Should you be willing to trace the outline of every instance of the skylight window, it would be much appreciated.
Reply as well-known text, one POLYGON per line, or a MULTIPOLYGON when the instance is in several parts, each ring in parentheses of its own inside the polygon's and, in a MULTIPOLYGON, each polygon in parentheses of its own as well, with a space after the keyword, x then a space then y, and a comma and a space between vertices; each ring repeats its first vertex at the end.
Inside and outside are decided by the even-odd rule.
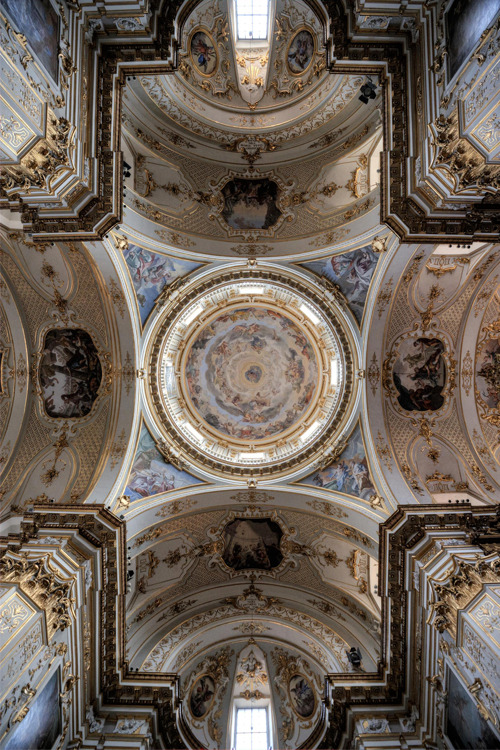
POLYGON ((237 24, 237 34, 239 40, 266 40, 268 36, 269 0, 235 0, 237 24))

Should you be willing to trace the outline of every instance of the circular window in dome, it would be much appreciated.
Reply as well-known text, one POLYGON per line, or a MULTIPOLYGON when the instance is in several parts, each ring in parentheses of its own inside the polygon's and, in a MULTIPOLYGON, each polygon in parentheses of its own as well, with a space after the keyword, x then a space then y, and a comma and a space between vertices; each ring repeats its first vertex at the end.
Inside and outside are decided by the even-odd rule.
POLYGON ((356 359, 352 328, 339 302, 327 292, 320 294, 306 278, 290 273, 290 277, 265 270, 238 269, 222 278, 202 277, 187 284, 167 302, 151 332, 148 351, 150 382, 149 395, 158 429, 172 454, 219 475, 284 475, 311 464, 311 458, 324 452, 338 437, 349 420, 355 399, 352 375, 356 359))

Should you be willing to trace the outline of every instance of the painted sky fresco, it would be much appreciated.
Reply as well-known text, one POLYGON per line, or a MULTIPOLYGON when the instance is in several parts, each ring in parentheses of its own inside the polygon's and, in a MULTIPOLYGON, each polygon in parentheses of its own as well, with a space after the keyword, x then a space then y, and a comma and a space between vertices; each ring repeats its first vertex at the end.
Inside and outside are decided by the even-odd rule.
POLYGON ((186 377, 192 403, 206 422, 222 433, 242 439, 257 440, 281 433, 298 421, 308 410, 318 383, 318 370, 314 349, 304 334, 292 320, 276 311, 257 307, 237 309, 220 315, 202 330, 193 344, 187 358, 186 377))
POLYGON ((326 468, 309 475, 299 483, 317 486, 322 488, 356 496, 367 500, 376 490, 371 479, 359 424, 353 432, 346 448, 337 461, 326 468))
POLYGON ((199 479, 166 463, 157 448, 149 431, 143 425, 132 468, 125 491, 132 501, 201 482, 199 479))
POLYGON ((136 294, 140 312, 141 322, 143 326, 154 305, 155 301, 165 286, 171 284, 175 279, 185 276, 200 266, 200 264, 188 261, 176 259, 159 253, 155 253, 130 243, 128 248, 124 251, 124 255, 136 294))
POLYGON ((38 694, 34 698, 29 705, 28 720, 15 724, 7 739, 6 744, 3 745, 4 750, 26 750, 30 748, 41 750, 50 750, 53 746, 61 731, 59 695, 60 687, 59 672, 56 671, 38 694))
POLYGON ((55 82, 58 80, 58 61, 59 17, 50 0, 3 0, 2 6, 9 14, 16 29, 27 37, 28 44, 55 82))
POLYGON ((346 253, 303 264, 304 267, 321 276, 325 276, 339 287, 345 296, 354 315, 359 323, 361 322, 369 286, 378 261, 378 255, 372 251, 370 247, 364 247, 346 253))

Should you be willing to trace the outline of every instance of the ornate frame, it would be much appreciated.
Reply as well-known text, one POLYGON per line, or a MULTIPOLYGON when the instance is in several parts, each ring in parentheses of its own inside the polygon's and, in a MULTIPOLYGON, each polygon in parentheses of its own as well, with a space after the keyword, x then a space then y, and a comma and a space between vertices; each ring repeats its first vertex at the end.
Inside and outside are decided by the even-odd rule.
POLYGON ((285 55, 286 66, 288 74, 294 77, 299 77, 306 74, 310 69, 314 62, 314 59, 317 53, 317 44, 316 35, 310 27, 306 25, 303 25, 296 29, 286 48, 285 55), (294 73, 291 69, 288 62, 288 53, 293 42, 301 31, 308 31, 312 38, 313 42, 313 50, 310 61, 306 68, 302 72, 294 73))
POLYGON ((195 73, 205 78, 210 78, 217 74, 219 66, 220 58, 217 46, 209 30, 202 26, 196 27, 190 32, 187 43, 187 48, 191 64, 195 73), (191 46, 192 40, 195 34, 199 33, 202 32, 211 40, 216 57, 216 64, 212 73, 203 73, 198 67, 194 61, 191 46))

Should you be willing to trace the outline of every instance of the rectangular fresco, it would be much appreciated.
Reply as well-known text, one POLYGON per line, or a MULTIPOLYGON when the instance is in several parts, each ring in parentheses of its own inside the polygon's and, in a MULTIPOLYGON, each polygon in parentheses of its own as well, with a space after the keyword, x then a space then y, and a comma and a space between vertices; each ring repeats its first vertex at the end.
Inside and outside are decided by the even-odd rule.
POLYGON ((500 10, 500 0, 455 0, 446 12, 445 20, 446 24, 448 71, 451 80, 476 47, 484 30, 489 27, 496 15, 500 10))
POLYGON ((345 296, 354 315, 360 324, 371 280, 378 261, 378 255, 369 247, 364 247, 346 253, 303 264, 304 267, 312 271, 320 276, 324 276, 337 285, 345 296))
POLYGON ((143 427, 141 431, 140 437, 131 471, 125 491, 132 501, 201 482, 201 480, 184 471, 180 471, 170 464, 166 463, 156 446, 152 437, 147 428, 143 427))
POLYGON ((500 746, 500 740, 480 714, 477 705, 471 695, 466 690, 454 672, 449 669, 448 676, 448 706, 446 722, 446 733, 455 750, 497 750, 500 746))
POLYGON ((128 267, 138 302, 141 321, 143 325, 154 306, 156 300, 165 286, 169 285, 176 279, 184 276, 199 267, 199 263, 181 260, 147 250, 130 243, 128 247, 124 252, 124 257, 128 267))
POLYGON ((317 486, 322 488, 356 496, 367 500, 373 494, 377 494, 371 478, 359 424, 352 434, 345 449, 337 460, 327 467, 305 477, 300 483, 317 486))
POLYGON ((30 749, 43 750, 51 750, 55 743, 61 731, 61 723, 59 697, 59 672, 56 671, 42 689, 29 704, 29 712, 21 722, 14 725, 7 738, 6 744, 2 746, 4 750, 26 750, 30 749))
POLYGON ((57 84, 58 63, 59 17, 50 0, 3 0, 2 9, 7 12, 15 29, 25 35, 30 48, 53 79, 57 84))

